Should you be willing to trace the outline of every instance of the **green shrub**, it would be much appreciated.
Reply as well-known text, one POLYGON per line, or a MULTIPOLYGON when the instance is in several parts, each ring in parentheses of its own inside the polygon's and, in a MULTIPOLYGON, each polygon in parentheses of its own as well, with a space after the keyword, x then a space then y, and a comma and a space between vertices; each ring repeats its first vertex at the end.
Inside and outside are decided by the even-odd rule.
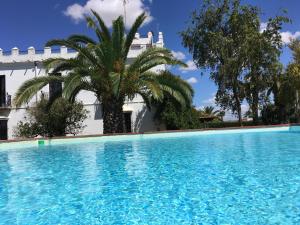
POLYGON ((85 126, 84 127, 83 122, 87 117, 88 111, 84 109, 83 104, 77 102, 71 103, 66 100, 62 98, 58 98, 51 106, 48 106, 48 101, 45 99, 43 99, 37 103, 34 107, 28 109, 27 113, 24 118, 24 121, 20 121, 15 129, 14 134, 17 137, 23 137, 30 138, 38 136, 50 137, 57 136, 64 136, 67 134, 71 134, 75 135, 81 132, 85 126))
MULTIPOLYGON (((240 125, 238 121, 226 121, 222 122, 218 121, 214 122, 213 120, 213 122, 201 123, 199 127, 198 127, 199 129, 210 128, 225 128, 236 127, 240 127, 240 125)), ((250 126, 263 125, 263 122, 259 122, 255 124, 253 121, 245 121, 241 123, 243 124, 241 125, 246 126, 250 126)))
POLYGON ((160 121, 165 124, 167 129, 169 130, 188 129, 195 129, 199 127, 200 125, 199 116, 199 112, 193 107, 183 108, 171 101, 165 101, 164 103, 159 106, 157 111, 156 114, 156 118, 160 121))

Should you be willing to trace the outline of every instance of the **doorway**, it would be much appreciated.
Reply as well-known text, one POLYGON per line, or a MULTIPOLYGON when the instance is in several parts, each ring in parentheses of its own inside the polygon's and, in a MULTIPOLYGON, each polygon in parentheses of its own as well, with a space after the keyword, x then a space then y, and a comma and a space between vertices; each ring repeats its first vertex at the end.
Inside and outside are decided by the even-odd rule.
POLYGON ((0 140, 7 140, 8 138, 8 133, 7 122, 9 121, 5 120, 0 120, 0 140))
POLYGON ((124 119, 124 130, 126 133, 130 133, 132 132, 132 128, 131 119, 132 112, 125 112, 123 113, 124 119))

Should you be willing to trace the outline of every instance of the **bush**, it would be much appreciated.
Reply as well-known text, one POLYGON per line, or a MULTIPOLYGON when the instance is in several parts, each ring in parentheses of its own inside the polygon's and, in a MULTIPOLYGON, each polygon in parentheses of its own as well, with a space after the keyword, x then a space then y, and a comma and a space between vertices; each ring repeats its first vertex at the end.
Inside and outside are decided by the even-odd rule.
MULTIPOLYGON (((198 127, 199 129, 210 128, 225 128, 240 127, 240 125, 238 121, 223 121, 225 122, 215 121, 216 122, 212 121, 214 122, 201 123, 199 127, 198 127)), ((242 122, 243 126, 252 126, 263 125, 263 122, 261 121, 257 123, 255 123, 252 121, 246 121, 242 122)))
POLYGON ((182 108, 171 101, 165 101, 165 103, 159 106, 157 111, 156 113, 156 117, 159 121, 163 122, 168 130, 189 129, 195 129, 199 127, 200 125, 199 117, 199 113, 196 109, 192 107, 186 108, 182 108))
POLYGON ((14 132, 16 137, 23 137, 30 138, 38 136, 50 137, 57 136, 64 136, 67 134, 71 134, 75 135, 81 132, 85 126, 84 127, 83 122, 87 117, 88 111, 84 109, 83 104, 77 102, 71 103, 66 100, 62 98, 58 98, 51 106, 48 106, 48 101, 45 99, 43 99, 37 103, 34 107, 28 109, 26 116, 24 118, 25 122, 21 121, 17 124, 14 132))

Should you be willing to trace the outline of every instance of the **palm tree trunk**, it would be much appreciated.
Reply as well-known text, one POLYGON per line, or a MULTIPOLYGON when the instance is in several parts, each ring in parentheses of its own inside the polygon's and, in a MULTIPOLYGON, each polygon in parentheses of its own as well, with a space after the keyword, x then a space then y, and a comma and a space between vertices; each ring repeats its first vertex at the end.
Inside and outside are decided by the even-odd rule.
POLYGON ((120 100, 116 100, 112 99, 112 100, 104 102, 103 103, 103 132, 104 134, 117 133, 123 133, 124 131, 123 108, 124 101, 120 100))

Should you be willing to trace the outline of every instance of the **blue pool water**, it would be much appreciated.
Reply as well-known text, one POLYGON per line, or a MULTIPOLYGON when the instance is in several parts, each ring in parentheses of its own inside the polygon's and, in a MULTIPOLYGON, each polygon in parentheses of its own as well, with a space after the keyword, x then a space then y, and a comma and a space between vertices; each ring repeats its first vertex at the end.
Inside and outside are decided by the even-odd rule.
POLYGON ((266 132, 264 133, 252 133, 184 136, 173 138, 157 138, 115 142, 72 144, 8 150, 0 150, 0 224, 169 224, 300 224, 300 132, 266 132))

